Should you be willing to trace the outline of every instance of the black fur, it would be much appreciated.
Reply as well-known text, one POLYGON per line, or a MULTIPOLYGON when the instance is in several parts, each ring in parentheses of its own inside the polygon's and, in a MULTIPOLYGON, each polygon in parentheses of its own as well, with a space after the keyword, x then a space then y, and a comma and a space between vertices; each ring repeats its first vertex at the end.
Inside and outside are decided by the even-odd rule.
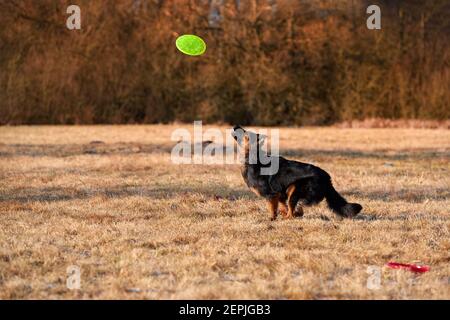
MULTIPOLYGON (((295 206, 299 200, 304 205, 308 206, 316 204, 320 202, 325 198, 330 209, 337 214, 344 217, 352 217, 358 214, 362 209, 362 205, 355 203, 349 203, 334 189, 329 174, 320 168, 310 164, 289 160, 282 157, 277 157, 279 162, 279 171, 272 175, 262 175, 260 170, 264 167, 269 167, 271 163, 265 164, 261 164, 259 156, 255 164, 250 164, 247 157, 245 157, 241 172, 244 179, 248 187, 268 200, 278 197, 280 202, 285 202, 288 198, 287 190, 291 185, 295 185, 295 192, 290 196, 289 201, 295 206)), ((253 135, 254 147, 261 148, 263 142, 260 135, 245 130, 239 126, 235 126, 232 134, 238 145, 243 146, 243 137, 253 135)), ((273 160, 274 156, 268 155, 273 160)))

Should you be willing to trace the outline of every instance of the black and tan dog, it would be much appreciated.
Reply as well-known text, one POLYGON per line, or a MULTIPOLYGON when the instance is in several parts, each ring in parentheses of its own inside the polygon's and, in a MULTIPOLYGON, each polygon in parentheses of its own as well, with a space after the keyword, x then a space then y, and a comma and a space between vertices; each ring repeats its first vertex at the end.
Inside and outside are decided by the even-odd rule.
POLYGON ((320 168, 313 165, 285 159, 286 158, 273 156, 263 153, 269 161, 262 162, 260 158, 260 152, 264 139, 261 135, 245 130, 239 126, 233 128, 232 135, 243 154, 242 175, 248 187, 258 195, 263 197, 267 200, 270 213, 271 220, 276 220, 278 207, 280 207, 280 213, 286 218, 291 218, 303 215, 303 210, 300 204, 296 209, 298 201, 307 206, 319 203, 326 197, 329 208, 338 215, 344 217, 355 217, 362 209, 362 205, 355 203, 349 203, 334 189, 329 174, 320 168), (272 174, 264 175, 261 173, 262 169, 270 166, 270 161, 278 160, 278 171, 272 174), (250 152, 254 152, 257 156, 252 162, 250 152))

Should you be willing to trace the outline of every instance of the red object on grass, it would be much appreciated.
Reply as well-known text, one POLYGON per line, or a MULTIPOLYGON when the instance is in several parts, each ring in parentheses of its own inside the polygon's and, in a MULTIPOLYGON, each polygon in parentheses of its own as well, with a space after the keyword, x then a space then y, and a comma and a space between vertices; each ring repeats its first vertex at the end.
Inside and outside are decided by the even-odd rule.
POLYGON ((406 264, 394 262, 390 262, 386 264, 388 265, 387 266, 394 269, 405 269, 411 271, 411 272, 422 273, 428 272, 430 269, 430 267, 425 265, 419 266, 421 265, 410 264, 406 264))

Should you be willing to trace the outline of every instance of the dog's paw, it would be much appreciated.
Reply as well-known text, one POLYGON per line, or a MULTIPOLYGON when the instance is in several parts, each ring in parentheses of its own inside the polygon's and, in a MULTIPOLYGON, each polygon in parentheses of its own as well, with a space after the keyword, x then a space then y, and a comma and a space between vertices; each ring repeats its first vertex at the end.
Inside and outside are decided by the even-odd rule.
POLYGON ((303 208, 299 207, 299 209, 298 207, 296 211, 295 209, 294 216, 295 217, 303 217, 304 213, 303 208))
POLYGON ((284 209, 280 209, 279 212, 282 217, 286 217, 288 215, 288 211, 284 209))

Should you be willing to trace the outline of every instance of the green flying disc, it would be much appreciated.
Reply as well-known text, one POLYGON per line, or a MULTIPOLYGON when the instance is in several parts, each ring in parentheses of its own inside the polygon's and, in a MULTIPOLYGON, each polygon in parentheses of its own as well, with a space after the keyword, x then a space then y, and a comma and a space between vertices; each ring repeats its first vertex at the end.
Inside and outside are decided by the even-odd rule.
POLYGON ((176 41, 176 46, 182 53, 193 56, 198 56, 204 54, 206 50, 206 45, 203 39, 195 35, 183 35, 179 37, 178 37, 176 41))

